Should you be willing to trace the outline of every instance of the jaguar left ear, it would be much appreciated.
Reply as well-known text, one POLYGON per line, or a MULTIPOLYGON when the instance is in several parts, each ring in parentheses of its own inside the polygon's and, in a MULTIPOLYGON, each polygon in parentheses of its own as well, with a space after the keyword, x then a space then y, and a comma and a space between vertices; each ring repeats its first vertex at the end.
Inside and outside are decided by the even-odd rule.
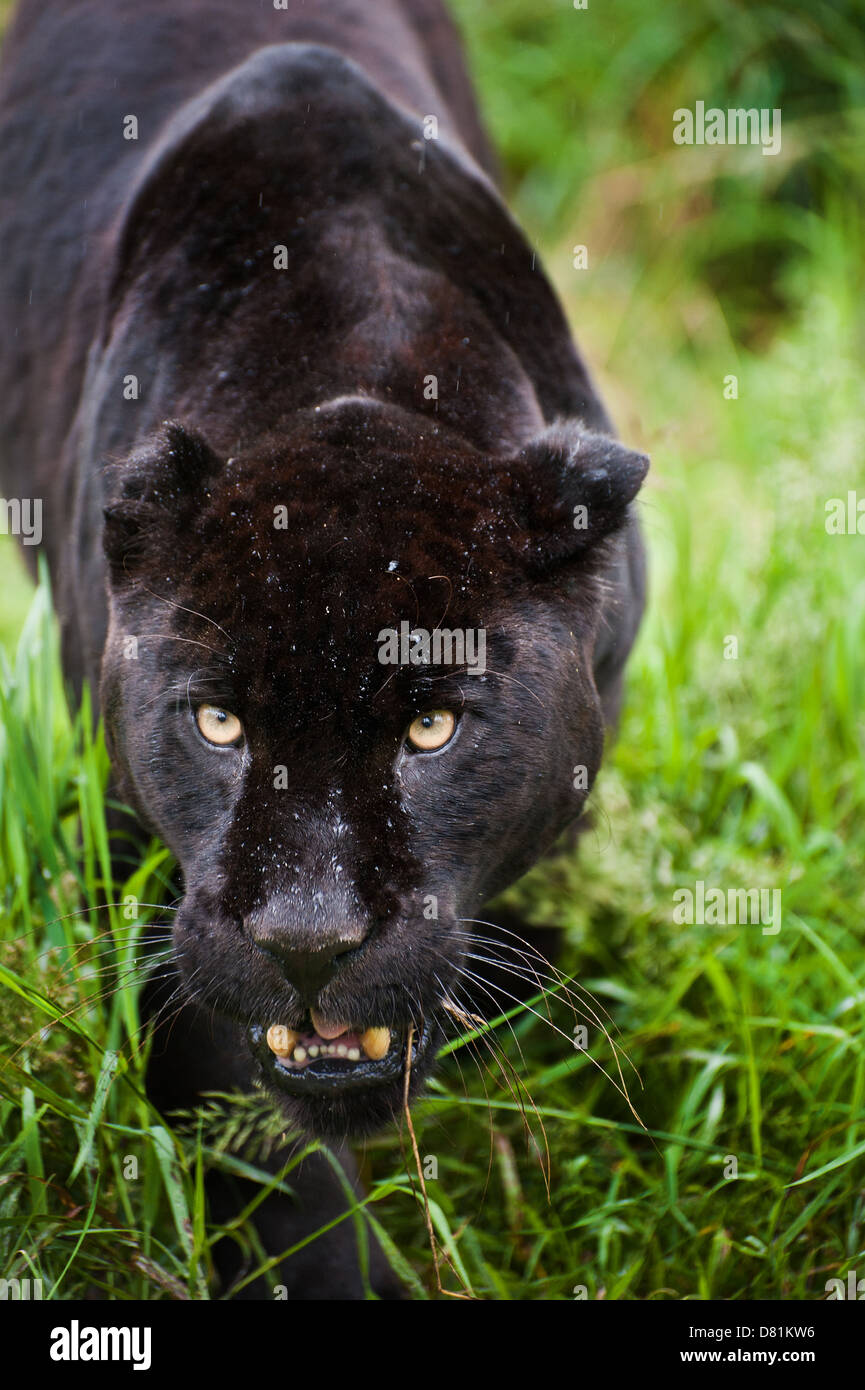
POLYGON ((520 460, 525 470, 525 485, 528 491, 524 557, 532 571, 542 573, 572 560, 587 559, 592 551, 626 524, 630 505, 638 493, 649 468, 649 458, 606 436, 585 429, 576 421, 564 421, 549 427, 521 450, 520 460))
POLYGON ((107 470, 103 534, 103 547, 114 584, 128 583, 148 557, 155 558, 160 548, 174 545, 187 526, 190 515, 199 504, 210 482, 222 464, 203 438, 175 421, 167 421, 156 435, 142 445, 128 460, 107 470))

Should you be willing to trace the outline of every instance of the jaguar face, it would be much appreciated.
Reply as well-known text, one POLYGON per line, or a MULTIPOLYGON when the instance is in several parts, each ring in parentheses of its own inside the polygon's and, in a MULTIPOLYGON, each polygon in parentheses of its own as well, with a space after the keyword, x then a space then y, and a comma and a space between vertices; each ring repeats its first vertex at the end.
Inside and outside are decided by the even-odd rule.
POLYGON ((552 428, 510 458, 482 454, 431 421, 367 400, 345 399, 299 414, 288 431, 228 460, 179 425, 170 425, 110 475, 105 534, 111 612, 101 688, 109 747, 126 798, 176 855, 186 891, 174 925, 175 958, 188 996, 237 1022, 261 1076, 297 1126, 312 1134, 347 1136, 371 1132, 392 1118, 433 1067, 446 1009, 458 1002, 467 945, 464 925, 488 899, 524 872, 579 813, 601 760, 604 728, 591 669, 600 577, 647 468, 646 459, 571 423, 552 428), (586 768, 585 786, 574 790, 573 768, 586 768))

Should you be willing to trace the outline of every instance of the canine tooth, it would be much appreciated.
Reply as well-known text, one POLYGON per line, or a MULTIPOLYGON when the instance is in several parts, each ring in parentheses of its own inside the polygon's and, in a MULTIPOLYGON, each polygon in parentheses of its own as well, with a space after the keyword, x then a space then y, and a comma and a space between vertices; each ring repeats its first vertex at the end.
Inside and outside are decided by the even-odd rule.
POLYGON ((319 1036, 327 1040, 330 1040, 340 1036, 348 1031, 348 1025, 343 1023, 336 1023, 332 1024, 326 1023, 315 1011, 311 1011, 311 1019, 314 1030, 319 1036))
POLYGON ((390 1030, 384 1027, 372 1027, 365 1030, 359 1039, 366 1055, 371 1060, 381 1060, 389 1049, 391 1038, 390 1030))
POLYGON ((300 1045, 295 1048, 293 1060, 299 1063, 301 1063, 307 1060, 307 1053, 305 1048, 300 1045))
POLYGON ((356 1048, 349 1048, 347 1055, 349 1060, 356 1062, 360 1060, 360 1050, 356 1048))
POLYGON ((292 1056, 300 1034, 282 1025, 270 1025, 266 1037, 267 1044, 271 1051, 279 1057, 287 1058, 292 1056))

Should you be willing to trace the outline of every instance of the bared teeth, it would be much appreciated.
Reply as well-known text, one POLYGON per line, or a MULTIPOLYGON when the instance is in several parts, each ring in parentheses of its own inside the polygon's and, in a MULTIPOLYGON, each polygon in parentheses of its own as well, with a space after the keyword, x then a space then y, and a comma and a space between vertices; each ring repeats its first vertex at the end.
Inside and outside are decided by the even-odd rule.
POLYGON ((282 1025, 271 1025, 268 1029, 266 1037, 267 1045, 276 1056, 283 1058, 290 1058, 294 1052, 300 1034, 282 1025))
POLYGON ((347 1024, 341 1023, 328 1024, 315 1011, 311 1011, 311 1019, 314 1030, 318 1036, 328 1041, 336 1038, 349 1031, 347 1024))
MULTIPOLYGON (((266 1036, 267 1045, 278 1058, 292 1061, 300 1066, 319 1057, 339 1057, 353 1062, 361 1060, 362 1056, 374 1061, 381 1060, 388 1052, 391 1042, 391 1031, 385 1027, 370 1027, 359 1036, 360 1049, 354 1045, 354 1035, 343 1042, 325 1041, 320 1044, 309 1040, 302 1042, 300 1033, 283 1025, 274 1024, 268 1028, 266 1036)), ((338 1039, 350 1031, 345 1027, 325 1024, 313 1013, 312 1020, 316 1033, 320 1039, 338 1039)))
POLYGON ((389 1048, 391 1040, 390 1030, 384 1027, 372 1027, 365 1030, 359 1038, 364 1052, 368 1059, 376 1061, 382 1059, 386 1054, 389 1048))

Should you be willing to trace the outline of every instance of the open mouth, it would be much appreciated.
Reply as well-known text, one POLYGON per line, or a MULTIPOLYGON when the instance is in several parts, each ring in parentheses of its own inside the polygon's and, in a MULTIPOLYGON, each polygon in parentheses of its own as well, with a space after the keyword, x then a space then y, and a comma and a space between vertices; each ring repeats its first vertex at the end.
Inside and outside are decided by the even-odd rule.
MULTIPOLYGON (((379 1025, 356 1030, 343 1024, 328 1025, 313 1013, 308 1021, 295 1030, 280 1024, 254 1025, 248 1030, 252 1049, 270 1079, 289 1094, 298 1096, 361 1089, 391 1081, 405 1073, 409 1025, 400 1033, 379 1025)), ((419 1031, 415 1028, 412 1036, 411 1067, 415 1067, 425 1055, 432 1038, 433 1026, 425 1022, 419 1031)))

